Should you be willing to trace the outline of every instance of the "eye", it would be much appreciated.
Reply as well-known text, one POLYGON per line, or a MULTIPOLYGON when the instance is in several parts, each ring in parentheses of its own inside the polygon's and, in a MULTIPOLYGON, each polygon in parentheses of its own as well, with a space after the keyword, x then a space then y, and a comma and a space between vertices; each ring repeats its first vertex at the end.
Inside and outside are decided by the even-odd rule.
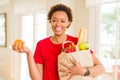
POLYGON ((67 21, 62 21, 60 22, 65 23, 67 21))
POLYGON ((58 21, 54 19, 52 20, 51 21, 51 22, 55 22, 58 21))

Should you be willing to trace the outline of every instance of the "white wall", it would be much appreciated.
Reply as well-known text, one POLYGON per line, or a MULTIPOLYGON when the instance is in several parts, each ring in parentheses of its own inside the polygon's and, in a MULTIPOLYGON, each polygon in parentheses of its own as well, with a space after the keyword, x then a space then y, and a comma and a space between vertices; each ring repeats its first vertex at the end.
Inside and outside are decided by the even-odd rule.
POLYGON ((15 35, 15 30, 14 21, 15 23, 14 18, 13 11, 12 7, 14 7, 10 4, 8 5, 0 6, 0 10, 1 14, 3 12, 5 12, 7 16, 6 20, 7 18, 7 31, 6 29, 7 32, 7 47, 0 47, 0 76, 8 79, 5 80, 14 80, 15 77, 13 77, 14 75, 14 68, 13 70, 14 66, 14 60, 13 59, 14 55, 12 55, 13 52, 8 46, 11 45, 12 40, 13 42, 13 38, 15 35))
MULTIPOLYGON (((18 19, 16 18, 18 18, 20 14, 24 14, 25 12, 29 11, 33 12, 34 10, 33 8, 31 11, 29 7, 29 9, 24 5, 23 5, 24 10, 22 11, 19 9, 21 4, 26 4, 27 5, 26 1, 25 3, 23 2, 24 0, 18 0, 18 2, 16 4, 17 7, 15 9, 14 6, 12 4, 4 5, 5 6, 0 6, 0 12, 6 12, 7 14, 7 47, 0 47, 0 77, 9 78, 5 80, 17 80, 21 79, 19 78, 19 74, 20 70, 19 72, 20 67, 19 69, 20 63, 20 55, 16 54, 16 52, 12 51, 9 47, 11 46, 13 41, 15 41, 13 40, 20 37, 19 23, 18 25, 17 23, 18 19), (20 5, 18 5, 19 3, 19 1, 22 1, 20 5)), ((85 0, 70 0, 70 3, 67 3, 67 0, 58 0, 58 2, 55 2, 57 3, 61 2, 65 3, 65 4, 70 6, 73 12, 74 19, 72 24, 68 30, 67 31, 68 34, 76 36, 78 35, 78 30, 79 32, 80 27, 87 27, 88 29, 89 23, 88 25, 89 17, 89 12, 88 8, 85 8, 85 0), (66 1, 66 3, 64 2, 66 1)), ((50 4, 49 6, 47 1, 46 3, 46 0, 41 0, 43 5, 43 1, 44 1, 44 5, 40 6, 39 4, 35 6, 39 6, 41 7, 37 9, 43 9, 45 8, 47 11, 50 6, 50 4)), ((47 28, 47 32, 48 36, 53 33, 51 31, 49 24, 47 28)), ((35 0, 36 1, 40 2, 39 1, 39 0, 35 0)), ((56 1, 54 0, 53 0, 53 2, 56 1)), ((31 1, 29 0, 28 0, 29 2, 31 1)), ((28 6, 30 6, 29 3, 28 6)), ((32 1, 34 1, 32 0, 30 0, 32 1)), ((54 4, 56 4, 54 3, 52 3, 54 4)), ((36 9, 38 8, 34 8, 36 9)), ((47 0, 48 1, 50 0, 47 0)))
MULTIPOLYGON (((85 0, 75 0, 76 1, 76 7, 75 8, 76 8, 76 11, 75 11, 75 24, 77 25, 75 26, 75 33, 78 34, 79 30, 80 30, 80 27, 84 27, 87 28, 89 32, 89 8, 85 6, 85 0)), ((86 35, 89 36, 89 35, 86 35)), ((87 33, 88 34, 88 33, 87 33)))

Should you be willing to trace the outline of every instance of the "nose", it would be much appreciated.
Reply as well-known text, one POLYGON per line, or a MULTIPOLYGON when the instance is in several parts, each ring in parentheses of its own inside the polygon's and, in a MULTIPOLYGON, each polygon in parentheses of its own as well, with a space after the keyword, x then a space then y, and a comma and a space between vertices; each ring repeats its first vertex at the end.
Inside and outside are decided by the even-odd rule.
POLYGON ((57 21, 56 24, 57 26, 60 25, 60 21, 57 21))

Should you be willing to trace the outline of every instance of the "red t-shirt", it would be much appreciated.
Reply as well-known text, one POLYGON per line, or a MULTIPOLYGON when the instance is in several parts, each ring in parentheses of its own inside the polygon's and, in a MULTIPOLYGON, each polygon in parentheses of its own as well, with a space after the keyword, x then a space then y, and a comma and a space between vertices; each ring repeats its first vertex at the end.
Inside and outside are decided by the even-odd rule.
MULTIPOLYGON (((62 44, 55 44, 50 41, 50 37, 47 38, 42 40, 37 43, 36 49, 34 55, 34 57, 35 63, 39 64, 43 64, 44 67, 43 70, 44 68, 43 72, 44 70, 43 75, 43 80, 59 80, 58 73, 58 68, 57 63, 58 55, 61 53, 62 49, 62 44)), ((73 37, 69 35, 67 35, 67 40, 74 42, 76 45, 77 43, 78 38, 77 37, 73 37)))

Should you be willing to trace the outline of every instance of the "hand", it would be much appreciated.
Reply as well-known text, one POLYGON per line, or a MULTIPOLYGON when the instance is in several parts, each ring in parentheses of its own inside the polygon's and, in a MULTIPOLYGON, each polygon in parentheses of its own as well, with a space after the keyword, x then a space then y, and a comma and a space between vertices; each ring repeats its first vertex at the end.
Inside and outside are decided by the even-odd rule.
POLYGON ((83 75, 86 71, 86 69, 84 68, 77 62, 76 61, 73 56, 70 60, 73 65, 71 66, 69 66, 69 64, 62 63, 60 64, 67 68, 68 69, 63 69, 59 70, 60 72, 64 72, 67 73, 63 75, 60 77, 68 76, 70 77, 66 80, 70 80, 72 76, 77 75, 83 75))
POLYGON ((20 49, 19 44, 14 44, 16 45, 12 45, 12 49, 15 51, 16 51, 20 53, 30 53, 31 51, 28 47, 24 46, 21 48, 20 49))

